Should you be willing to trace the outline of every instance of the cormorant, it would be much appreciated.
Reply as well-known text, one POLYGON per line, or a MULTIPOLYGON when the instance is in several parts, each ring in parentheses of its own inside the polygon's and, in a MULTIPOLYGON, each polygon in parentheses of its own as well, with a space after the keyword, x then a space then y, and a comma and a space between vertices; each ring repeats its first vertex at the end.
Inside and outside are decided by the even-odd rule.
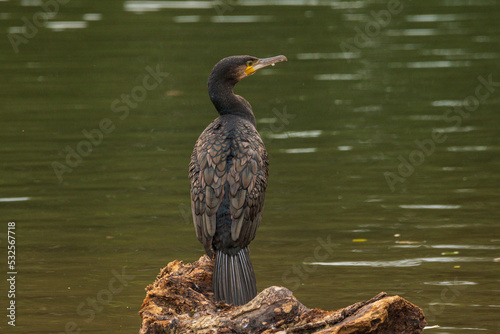
POLYGON ((243 305, 255 297, 257 293, 255 276, 249 256, 248 245, 254 238, 261 220, 268 177, 268 156, 264 145, 256 129, 256 122, 250 103, 240 96, 233 93, 233 87, 242 79, 267 66, 287 60, 285 55, 262 59, 250 56, 233 56, 222 59, 215 65, 208 79, 208 91, 211 100, 220 115, 201 134, 194 147, 189 168, 192 214, 197 237, 204 247, 209 256, 215 255, 213 278, 213 289, 216 300, 235 305, 243 305))

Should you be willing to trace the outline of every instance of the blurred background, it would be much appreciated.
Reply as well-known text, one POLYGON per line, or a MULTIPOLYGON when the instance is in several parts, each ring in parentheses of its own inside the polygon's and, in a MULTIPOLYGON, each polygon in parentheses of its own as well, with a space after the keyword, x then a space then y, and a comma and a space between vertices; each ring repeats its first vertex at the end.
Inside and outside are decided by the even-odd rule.
MULTIPOLYGON (((252 104, 260 132, 270 155, 270 175, 263 221, 250 250, 260 290, 272 285, 287 286, 305 306, 334 310, 371 297, 382 291, 400 295, 424 309, 432 333, 500 333, 500 172, 499 141, 500 113, 500 4, 495 0, 349 1, 294 0, 160 1, 4 0, 0 2, 0 120, 2 125, 0 155, 0 244, 6 255, 8 221, 16 222, 16 328, 7 325, 5 314, 0 324, 1 332, 32 333, 137 333, 140 323, 139 311, 147 285, 153 282, 160 269, 175 258, 190 263, 204 254, 191 222, 188 169, 192 148, 201 131, 218 116, 207 95, 206 80, 215 62, 229 55, 247 54, 259 57, 286 55, 289 61, 264 70, 238 84, 235 90, 252 104)), ((6 313, 8 284, 2 279, 1 307, 6 313)), ((9 272, 4 256, 2 273, 9 272)))

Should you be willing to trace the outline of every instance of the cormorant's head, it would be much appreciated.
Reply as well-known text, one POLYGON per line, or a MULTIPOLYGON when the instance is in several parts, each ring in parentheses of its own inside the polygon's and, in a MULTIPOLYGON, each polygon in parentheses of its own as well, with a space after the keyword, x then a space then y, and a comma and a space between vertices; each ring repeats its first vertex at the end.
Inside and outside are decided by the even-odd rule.
POLYGON ((260 59, 252 56, 243 55, 245 56, 233 56, 225 58, 218 62, 214 67, 210 75, 209 82, 210 79, 221 80, 226 80, 234 84, 238 82, 242 79, 254 73, 258 70, 265 67, 279 62, 286 61, 286 57, 281 55, 273 57, 260 59))

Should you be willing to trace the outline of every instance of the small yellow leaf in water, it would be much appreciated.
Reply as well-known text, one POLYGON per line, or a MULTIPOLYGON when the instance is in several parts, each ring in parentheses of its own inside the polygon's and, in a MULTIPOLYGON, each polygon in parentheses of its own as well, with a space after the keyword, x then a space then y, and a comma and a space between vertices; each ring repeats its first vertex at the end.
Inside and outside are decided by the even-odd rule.
POLYGON ((403 244, 408 245, 421 244, 421 242, 415 241, 396 241, 397 244, 403 244))
POLYGON ((366 239, 352 239, 352 242, 365 242, 368 240, 366 239))
POLYGON ((179 96, 183 94, 183 91, 177 90, 170 90, 166 91, 165 95, 170 96, 179 96))
POLYGON ((460 267, 460 265, 455 265, 454 267, 455 269, 459 269, 460 267))
POLYGON ((441 255, 455 255, 459 254, 459 251, 455 251, 451 252, 442 252, 441 255))
POLYGON ((394 234, 394 237, 400 237, 400 234, 394 234))

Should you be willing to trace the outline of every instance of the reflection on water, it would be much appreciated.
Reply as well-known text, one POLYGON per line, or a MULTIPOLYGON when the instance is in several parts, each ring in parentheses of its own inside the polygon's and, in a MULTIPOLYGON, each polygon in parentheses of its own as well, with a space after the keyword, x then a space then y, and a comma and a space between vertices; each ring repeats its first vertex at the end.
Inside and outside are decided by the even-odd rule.
POLYGON ((215 16, 211 17, 211 22, 218 23, 246 23, 265 22, 269 22, 273 20, 273 16, 266 15, 266 16, 263 15, 259 16, 255 15, 235 16, 231 16, 225 15, 227 16, 215 16))
POLYGON ((465 146, 461 147, 447 147, 447 151, 458 152, 479 151, 485 151, 491 149, 491 147, 485 146, 465 146))
POLYGON ((87 28, 89 24, 85 21, 50 21, 52 22, 48 22, 45 24, 46 28, 56 31, 62 31, 68 29, 78 29, 87 28))
POLYGON ((399 205, 400 208, 407 209, 458 209, 462 206, 460 205, 446 205, 436 204, 432 204, 430 205, 399 205))
POLYGON ((201 16, 197 15, 189 15, 185 16, 175 16, 174 18, 174 22, 179 23, 192 23, 199 22, 201 18, 201 16))
POLYGON ((88 21, 98 21, 102 20, 102 14, 98 13, 87 13, 83 15, 83 20, 88 21))
POLYGON ((462 67, 466 67, 472 64, 468 61, 424 61, 420 62, 397 63, 388 64, 391 68, 400 68, 402 67, 419 69, 422 68, 439 68, 462 67))
POLYGON ((206 9, 213 8, 214 4, 214 1, 124 1, 124 10, 127 11, 140 13, 153 11, 157 11, 163 9, 206 9))
POLYGON ((317 148, 293 148, 289 149, 283 149, 282 152, 289 154, 309 153, 313 153, 317 151, 317 148))
POLYGON ((321 74, 319 75, 315 75, 314 78, 316 80, 341 80, 339 81, 348 80, 359 80, 363 77, 359 74, 321 74))
POLYGON ((30 197, 15 197, 13 198, 0 198, 0 202, 12 202, 25 201, 30 200, 30 197))
POLYGON ((419 266, 423 264, 428 262, 433 263, 451 263, 474 262, 490 262, 493 260, 485 258, 463 257, 433 257, 431 258, 421 258, 409 259, 390 261, 356 261, 334 262, 319 262, 305 263, 312 265, 337 266, 351 266, 355 267, 359 266, 366 267, 410 267, 419 266))
MULTIPOLYGON (((309 131, 290 131, 282 133, 272 133, 266 134, 266 137, 274 139, 278 139, 299 138, 313 138, 318 137, 322 134, 322 130, 311 130, 309 131)), ((260 122, 262 123, 262 119, 260 122)))
POLYGON ((405 20, 409 22, 451 22, 463 20, 473 20, 478 18, 478 14, 468 13, 463 14, 429 14, 413 15, 409 15, 405 16, 405 20))
POLYGON ((257 56, 287 55, 289 62, 247 78, 234 89, 251 102, 270 157, 270 176, 263 222, 250 248, 260 290, 271 285, 287 285, 306 306, 336 309, 385 291, 399 294, 425 309, 431 333, 498 332, 500 221, 498 133, 500 97, 500 4, 489 0, 429 0, 405 3, 391 14, 388 1, 256 0, 234 1, 133 1, 69 2, 51 10, 40 0, 0 1, 0 28, 4 31, 0 109, 2 124, 0 200, 4 221, 15 221, 18 246, 19 333, 64 332, 68 322, 83 332, 109 333, 109 323, 121 323, 112 332, 129 333, 139 330, 139 310, 145 286, 153 281, 159 269, 175 258, 193 262, 204 253, 192 230, 187 166, 194 142, 207 124, 217 117, 206 93, 206 81, 213 64, 231 54, 251 54, 257 56), (98 307, 91 322, 78 308, 107 288, 114 272, 124 271, 133 278, 123 290, 98 307), (284 273, 295 272, 301 284, 296 288, 284 273), (149 81, 152 69, 166 80, 149 81), (54 169, 54 161, 64 172, 61 183, 54 169), (449 301, 446 288, 461 291, 449 301), (112 132, 102 132, 101 124, 115 126, 112 132), (327 252, 320 259, 316 250, 321 245, 327 252))
POLYGON ((360 53, 348 52, 343 52, 341 53, 300 53, 296 55, 297 59, 302 60, 309 60, 330 59, 352 59, 361 57, 360 53))

